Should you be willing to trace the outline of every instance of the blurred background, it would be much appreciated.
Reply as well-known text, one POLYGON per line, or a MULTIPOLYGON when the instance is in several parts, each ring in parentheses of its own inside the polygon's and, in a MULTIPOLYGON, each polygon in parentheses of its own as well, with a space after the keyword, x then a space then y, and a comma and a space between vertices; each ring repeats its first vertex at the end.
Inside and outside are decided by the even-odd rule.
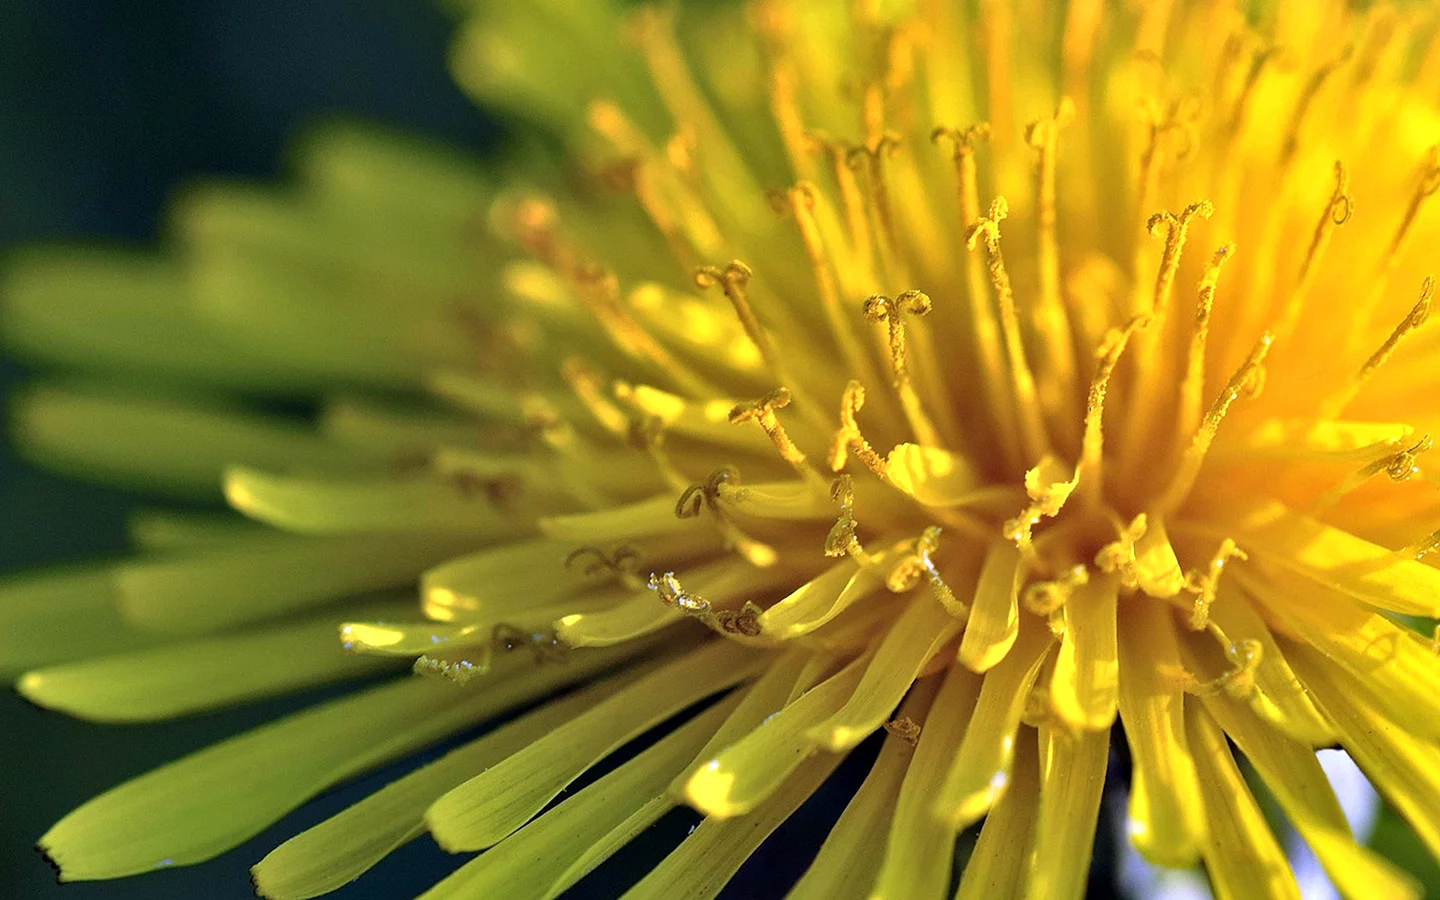
MULTIPOLYGON (((204 174, 273 175, 280 171, 287 138, 316 115, 345 112, 436 135, 477 151, 493 140, 494 126, 452 86, 443 64, 451 24, 437 4, 413 0, 154 0, 6 0, 0 4, 0 253, 33 241, 110 241, 144 245, 155 242, 166 200, 176 184, 204 174)), ((310 696, 153 728, 83 725, 30 707, 7 689, 0 692, 0 897, 17 900, 112 898, 249 898, 248 867, 278 842, 383 784, 384 773, 308 807, 253 841, 207 865, 116 882, 57 886, 53 872, 31 848, 37 837, 71 808, 120 781, 316 698, 310 696)), ((31 469, 0 446, 0 573, 122 550, 124 512, 141 498, 78 484, 31 469)), ((428 842, 417 842, 369 879, 336 897, 411 897, 454 864, 428 842)), ((0 357, 0 400, 28 373, 16 360, 0 357)))

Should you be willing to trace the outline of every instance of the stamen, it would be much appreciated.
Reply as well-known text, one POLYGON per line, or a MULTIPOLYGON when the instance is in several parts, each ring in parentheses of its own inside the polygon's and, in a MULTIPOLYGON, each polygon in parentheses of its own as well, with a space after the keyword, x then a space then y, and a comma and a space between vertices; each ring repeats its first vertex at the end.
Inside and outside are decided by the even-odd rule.
POLYGON ((1033 582, 1024 589, 1021 599, 1026 609, 1036 615, 1051 616, 1060 611, 1078 589, 1089 582, 1088 568, 1082 564, 1076 564, 1062 571, 1054 579, 1033 582))
POLYGON ((738 484, 740 479, 738 471, 732 467, 726 466, 713 471, 703 484, 693 484, 682 492, 675 506, 676 518, 693 518, 699 516, 703 508, 709 510, 719 528, 726 547, 739 553, 752 564, 758 567, 772 566, 778 559, 778 553, 768 545, 748 537, 735 525, 722 505, 719 496, 720 486, 727 483, 738 484))
POLYGON ((1351 56, 1353 48, 1347 44, 1337 57, 1318 68, 1307 82, 1295 104, 1295 109, 1288 127, 1281 154, 1281 169, 1288 169, 1299 148, 1301 129, 1322 88, 1331 75, 1345 64, 1351 56))
POLYGON ((1272 333, 1267 330, 1255 345, 1246 361, 1230 379, 1218 397, 1212 402, 1190 444, 1184 452, 1170 484, 1154 510, 1161 515, 1167 515, 1178 507, 1190 493, 1206 454, 1216 435, 1219 426, 1232 404, 1243 391, 1252 397, 1258 394, 1264 383, 1263 363, 1271 348, 1274 339, 1272 333))
POLYGON ((842 474, 832 484, 831 495, 840 507, 838 519, 827 535, 824 546, 824 552, 827 557, 849 556, 863 568, 873 572, 879 568, 879 557, 865 551, 856 533, 858 523, 854 514, 854 491, 851 476, 842 474))
POLYGON ((1323 404, 1321 416, 1327 419, 1337 418, 1376 372, 1391 356, 1401 340, 1425 323, 1430 311, 1435 285, 1434 276, 1426 276, 1422 285, 1420 297, 1410 311, 1383 343, 1367 360, 1353 379, 1323 404))
POLYGON ((886 169, 885 160, 895 155, 902 145, 898 136, 888 133, 863 146, 850 148, 846 155, 846 165, 853 169, 861 169, 865 171, 876 222, 882 240, 879 246, 892 277, 899 277, 900 247, 895 227, 886 169))
POLYGON ((1096 566, 1105 573, 1118 575, 1122 588, 1133 590, 1140 586, 1140 574, 1137 569, 1136 544, 1144 535, 1147 529, 1148 521, 1146 514, 1142 513, 1135 516, 1128 525, 1121 526, 1117 521, 1117 540, 1107 544, 1098 551, 1094 559, 1096 566))
POLYGON ((917 746, 919 738, 922 732, 922 726, 914 720, 905 715, 885 723, 883 727, 886 732, 912 746, 917 746))
POLYGON ((888 325, 888 341, 894 374, 893 384, 899 394, 905 414, 919 443, 926 446, 939 446, 941 442, 938 432, 927 414, 913 385, 907 363, 904 315, 924 316, 929 314, 933 305, 929 295, 917 290, 910 290, 902 293, 892 300, 882 295, 873 295, 863 302, 863 315, 868 322, 888 325))
POLYGON ((1418 441, 1407 447, 1402 447, 1369 463, 1347 477, 1343 482, 1327 491, 1314 503, 1310 511, 1312 515, 1319 511, 1330 508, 1348 494, 1357 489, 1371 478, 1383 472, 1395 483, 1402 483, 1420 474, 1421 470, 1417 463, 1420 456, 1432 449, 1433 443, 1430 434, 1424 434, 1418 441))
POLYGON ((866 440, 860 430, 856 417, 866 401, 864 387, 857 381, 851 380, 843 391, 840 412, 841 426, 832 442, 828 463, 832 471, 838 472, 845 467, 849 454, 853 453, 864 465, 884 481, 889 479, 887 464, 866 440))
POLYGON ((1206 199, 1186 206, 1178 216, 1166 211, 1152 215, 1145 226, 1151 237, 1159 237, 1161 229, 1165 229, 1165 245, 1155 287, 1151 310, 1162 326, 1166 317, 1175 279, 1191 221, 1195 218, 1209 219, 1214 214, 1214 206, 1206 199))
POLYGON ((665 430, 663 420, 656 415, 642 414, 635 417, 629 421, 626 434, 627 443, 632 447, 650 456, 662 478, 670 487, 678 489, 687 484, 687 479, 672 463, 664 446, 665 430))
POLYGON ((580 560, 589 558, 590 562, 585 565, 583 572, 587 577, 595 577, 607 572, 627 587, 638 589, 642 584, 639 579, 639 570, 642 562, 640 554, 634 548, 627 545, 619 545, 611 554, 607 554, 603 549, 595 546, 583 546, 571 551, 565 558, 564 563, 565 569, 570 569, 580 560))
POLYGON ((1132 336, 1147 327, 1152 320, 1147 314, 1132 318, 1123 329, 1110 329, 1096 354, 1097 363, 1087 399, 1081 457, 1075 478, 1086 499, 1097 500, 1103 488, 1103 422, 1104 406, 1110 380, 1121 356, 1132 336))
POLYGON ((626 436, 631 426, 630 419, 605 396, 603 378, 598 372, 578 357, 569 357, 562 363, 561 374, 583 405, 607 431, 617 436, 626 436))
POLYGON ((1048 451, 1048 438, 1038 401, 1034 377, 1027 361, 1011 282, 1001 254, 999 224, 1008 214, 1008 205, 1004 197, 998 197, 992 202, 988 215, 978 219, 967 232, 967 247, 973 251, 979 241, 984 243, 989 260, 989 271, 997 295, 1003 331, 1018 408, 1022 446, 1030 459, 1038 459, 1048 451))
POLYGON ((1074 380, 1075 362, 1070 326, 1061 295, 1059 254, 1056 231, 1057 214, 1056 179, 1059 133, 1075 116, 1075 104, 1067 97, 1062 97, 1055 112, 1051 117, 1033 122, 1025 130, 1026 143, 1038 152, 1036 171, 1039 300, 1033 312, 1036 329, 1045 343, 1048 361, 1053 368, 1050 375, 1058 384, 1069 384, 1074 380))
POLYGON ((1221 692, 1237 700, 1246 700, 1253 695, 1256 688, 1256 675, 1263 660, 1263 643, 1257 639, 1245 639, 1238 643, 1232 642, 1217 625, 1212 622, 1206 627, 1220 643, 1231 668, 1216 678, 1206 682, 1193 682, 1185 687, 1187 692, 1197 696, 1212 696, 1221 692))
POLYGON ((911 555, 900 560, 887 576, 886 581, 887 588, 895 593, 902 593, 914 589, 922 578, 928 583, 935 597, 953 617, 962 622, 968 620, 970 607, 957 598, 953 591, 944 581, 930 556, 937 551, 942 529, 938 526, 928 526, 915 542, 911 555))
POLYGON ((1344 164, 1337 160, 1335 164, 1335 186, 1330 199, 1321 215, 1302 263, 1297 282, 1282 313, 1276 332, 1277 341, 1288 341, 1299 322, 1304 305, 1319 269, 1319 264, 1336 228, 1347 223, 1353 215, 1355 201, 1349 194, 1349 176, 1344 164))
POLYGON ((860 260, 867 281, 874 281, 872 266, 873 243, 868 218, 865 211, 865 200, 854 174, 847 162, 852 146, 833 140, 822 132, 813 131, 808 134, 812 144, 817 151, 825 153, 830 159, 832 171, 838 185, 851 239, 852 255, 860 260))
MULTIPOLYGON (((987 407, 998 420, 996 424, 1001 440, 1001 448, 1006 456, 1013 457, 1020 450, 1015 444, 1014 425, 1009 416, 1011 406, 1003 378, 1005 366, 1000 327, 989 299, 987 281, 983 264, 977 254, 967 254, 967 289, 975 344, 979 357, 978 372, 983 388, 987 407)), ((980 219, 976 164, 974 150, 974 142, 990 137, 989 123, 980 122, 961 130, 942 126, 934 129, 930 137, 937 145, 942 138, 951 140, 958 188, 962 234, 968 234, 969 225, 980 219)))
POLYGON ((1425 537, 1406 546, 1396 551, 1398 556, 1418 560, 1440 548, 1440 530, 1436 530, 1425 537))
POLYGON ((728 417, 731 424, 739 424, 755 420, 774 444, 781 457, 794 468, 805 481, 823 490, 828 488, 823 479, 808 463, 808 458, 791 440, 778 418, 775 411, 790 405, 792 398, 788 390, 782 387, 774 390, 757 400, 741 402, 731 410, 728 417))
POLYGON ((863 379, 874 377, 875 373, 869 354, 864 351, 841 305, 840 292, 825 249, 814 210, 816 202, 816 190, 813 184, 801 181, 787 191, 774 195, 778 201, 775 205, 777 212, 791 212, 796 222, 821 298, 827 321, 841 351, 846 364, 854 374, 863 379))
POLYGON ((698 616, 708 614, 711 609, 709 602, 703 598, 686 592, 673 571, 662 573, 651 573, 646 587, 657 593, 662 603, 680 609, 688 614, 698 616))
POLYGON ((1179 424, 1182 433, 1192 431, 1200 422, 1206 349, 1216 287, 1222 267, 1234 254, 1234 244, 1228 243, 1216 249, 1200 280, 1198 290, 1199 299, 1195 319, 1195 326, 1187 358, 1186 374, 1181 386, 1179 424))
MULTIPOLYGON (((1146 147, 1142 153, 1140 179, 1136 209, 1141 217, 1151 208, 1157 188, 1163 148, 1178 138, 1179 143, 1172 156, 1178 162, 1191 155, 1199 144, 1198 123, 1201 107, 1197 97, 1181 97, 1172 101, 1162 112, 1151 103, 1145 104, 1150 123, 1146 147)), ((1134 281, 1138 284, 1141 280, 1141 264, 1147 253, 1143 242, 1137 242, 1133 266, 1134 281)))
POLYGON ((1215 599, 1219 579, 1228 562, 1233 559, 1244 561, 1248 559, 1248 555, 1238 547, 1232 538, 1223 539, 1204 572, 1192 569, 1186 573, 1184 590, 1196 595, 1188 625, 1193 630, 1198 631, 1205 630, 1210 627, 1209 611, 1215 599))
POLYGON ((1379 270, 1369 294, 1364 302, 1356 307, 1353 326, 1348 332, 1351 338, 1351 350, 1355 349, 1355 342, 1364 339, 1369 331, 1371 317, 1388 287, 1389 280, 1411 238, 1416 223, 1426 200, 1440 189, 1440 144, 1429 151, 1421 169, 1419 181, 1400 224, 1381 259, 1379 270))

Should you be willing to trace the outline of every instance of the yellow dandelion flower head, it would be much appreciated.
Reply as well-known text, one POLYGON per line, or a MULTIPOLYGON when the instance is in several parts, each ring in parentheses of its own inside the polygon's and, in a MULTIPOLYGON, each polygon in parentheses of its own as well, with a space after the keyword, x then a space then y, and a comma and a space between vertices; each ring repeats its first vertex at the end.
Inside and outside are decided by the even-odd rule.
POLYGON ((1261 783, 1346 896, 1413 896, 1412 879, 1354 839, 1314 751, 1342 746, 1433 852, 1440 852, 1440 661, 1423 623, 1440 615, 1440 495, 1430 462, 1440 341, 1428 328, 1440 173, 1440 44, 1434 7, 1314 3, 884 0, 652 6, 544 1, 473 4, 453 46, 455 77, 482 102, 523 119, 514 147, 487 168, 353 127, 322 128, 299 152, 300 185, 281 191, 231 185, 189 193, 175 211, 178 254, 164 260, 43 254, 10 273, 11 339, 47 358, 155 372, 175 381, 324 400, 312 428, 194 400, 39 386, 17 408, 19 441, 58 464, 203 494, 223 470, 224 499, 250 521, 158 514, 136 521, 142 555, 104 570, 51 576, 6 588, 28 622, 19 690, 36 702, 102 721, 162 718, 406 664, 439 677, 390 680, 236 737, 115 789, 66 816, 41 841, 65 878, 107 878, 214 857, 335 782, 514 708, 551 698, 279 847, 254 868, 263 896, 311 897, 344 884, 426 828, 448 851, 482 851, 426 897, 556 897, 678 804, 705 817, 627 896, 711 897, 863 740, 883 733, 879 756, 790 897, 948 896, 957 837, 971 829, 957 897, 1082 895, 1112 750, 1129 757, 1127 836, 1152 863, 1203 868, 1219 896, 1299 896, 1295 878, 1254 792, 1261 783), (585 772, 664 722, 663 737, 554 806, 585 772), (422 616, 401 592, 418 574, 422 616))

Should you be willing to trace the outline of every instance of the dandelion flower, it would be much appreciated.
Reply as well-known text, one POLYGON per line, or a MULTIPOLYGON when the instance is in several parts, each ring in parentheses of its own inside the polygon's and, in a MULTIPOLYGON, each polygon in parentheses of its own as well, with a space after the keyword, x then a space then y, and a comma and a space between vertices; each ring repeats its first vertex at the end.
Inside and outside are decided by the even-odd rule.
POLYGON ((1433 852, 1440 851, 1440 658, 1422 623, 1440 614, 1440 495, 1428 456, 1440 418, 1433 391, 1440 341, 1427 327, 1440 167, 1440 47, 1433 8, 1338 4, 901 2, 708 4, 677 8, 547 2, 477 4, 453 45, 456 78, 481 101, 530 123, 516 149, 481 173, 443 154, 350 128, 321 129, 301 150, 295 187, 213 186, 187 195, 174 212, 175 253, 161 260, 44 254, 9 273, 9 339, 45 359, 141 373, 177 387, 161 399, 42 384, 15 411, 17 439, 54 464, 204 495, 222 470, 225 499, 250 521, 164 514, 138 520, 134 560, 7 587, 7 665, 29 667, 18 688, 37 703, 106 722, 156 719, 414 663, 427 677, 386 680, 223 742, 105 793, 61 820, 40 842, 65 879, 104 879, 212 858, 336 782, 521 706, 526 711, 273 850, 253 870, 263 896, 308 898, 340 886, 427 829, 444 849, 476 855, 426 897, 555 897, 679 804, 705 817, 627 897, 711 897, 863 740, 883 731, 879 755, 790 897, 946 897, 958 838, 969 834, 957 897, 1076 897, 1084 890, 1111 753, 1129 758, 1127 836, 1154 864, 1203 868, 1219 896, 1299 895, 1257 793, 1261 785, 1347 897, 1415 895, 1410 877, 1354 840, 1315 752, 1341 746, 1433 852), (230 395, 320 398, 313 429, 196 397, 215 387, 230 395), (659 738, 574 792, 587 771, 660 725, 659 738), (402 593, 419 576, 420 610, 402 593))

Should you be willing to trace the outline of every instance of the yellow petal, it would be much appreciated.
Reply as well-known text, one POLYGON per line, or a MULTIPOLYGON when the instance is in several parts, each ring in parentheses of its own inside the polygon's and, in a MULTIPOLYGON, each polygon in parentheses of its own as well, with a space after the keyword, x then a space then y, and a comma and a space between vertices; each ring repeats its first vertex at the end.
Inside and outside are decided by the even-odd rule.
POLYGON ((1085 893, 1109 753, 1109 731, 1090 731, 1072 735, 1066 730, 1047 724, 1040 727, 1040 797, 1036 828, 1033 868, 1025 895, 1036 900, 1079 900, 1085 893))
POLYGON ((1150 596, 1160 598, 1170 598, 1179 593, 1185 584, 1185 577, 1167 534, 1163 517, 1153 515, 1148 517, 1147 526, 1135 543, 1135 571, 1141 589, 1150 596))
POLYGON ((1305 579, 1274 573, 1258 576, 1246 575, 1240 580, 1281 621, 1305 641, 1324 652, 1367 685, 1377 702, 1393 719, 1420 733, 1440 737, 1440 659, 1416 634, 1355 602, 1305 579))
POLYGON ((815 748, 804 736, 810 729, 836 712, 853 693, 871 657, 867 654, 857 658, 839 671, 765 719, 763 723, 694 771, 685 783, 684 794, 687 803, 708 816, 722 818, 746 815, 769 797, 815 748))
POLYGON ((797 637, 811 632, 829 622, 856 602, 872 594, 883 585, 882 579, 859 568, 857 564, 847 559, 818 575, 766 610, 758 619, 764 634, 781 639, 797 637))
POLYGON ((933 800, 944 781, 957 748, 966 734, 983 678, 959 666, 951 666, 923 723, 919 741, 903 779, 885 844, 884 860, 871 895, 872 900, 910 900, 914 898, 942 896, 950 883, 956 829, 933 814, 933 800))
POLYGON ((818 789, 844 757, 840 754, 821 754, 802 761, 777 789, 742 818, 707 818, 689 834, 683 842, 623 896, 623 900, 708 900, 716 895, 762 842, 818 789))
POLYGON ((460 690, 452 683, 407 677, 295 714, 214 745, 111 789, 67 815, 41 838, 40 846, 59 868, 62 880, 93 880, 142 873, 161 867, 205 861, 243 842, 320 791, 390 759, 394 759, 513 706, 525 703, 615 664, 626 655, 624 651, 594 651, 574 655, 566 666, 536 667, 532 661, 515 658, 513 667, 486 682, 484 690, 460 690))
POLYGON ((1247 519, 1242 535, 1234 535, 1243 548, 1260 560, 1295 572, 1313 581, 1380 608, 1413 615, 1440 616, 1440 570, 1304 516, 1276 504, 1268 504, 1247 519))
POLYGON ((1181 667, 1171 611, 1162 601, 1139 598, 1125 605, 1119 633, 1120 669, 1119 709, 1134 763, 1128 829, 1137 850, 1159 866, 1182 867, 1195 863, 1206 837, 1203 801, 1185 731, 1183 713, 1184 695, 1175 676, 1181 667))
POLYGON ((550 701, 423 766, 395 780, 346 809, 280 844, 251 869, 258 893, 272 900, 305 900, 340 888, 370 869, 392 851, 424 833, 424 812, 435 799, 481 770, 499 762, 590 707, 602 692, 596 685, 550 701))
MULTIPOLYGON (((335 640, 335 616, 326 615, 299 622, 201 640, 184 640, 156 648, 71 663, 27 672, 15 688, 33 703, 94 721, 135 722, 171 718, 367 674, 392 666, 386 660, 360 658, 344 652, 335 640)), ((374 611, 398 613, 409 604, 394 603, 374 611)))
POLYGON ((1193 703, 1186 710, 1189 737, 1210 823, 1207 842, 1202 852, 1213 889, 1220 900, 1258 896, 1300 899, 1299 889, 1287 859, 1238 768, 1222 731, 1206 711, 1193 703))
POLYGON ((985 672, 1000 662, 1011 649, 1019 632, 1018 585, 1024 571, 1019 547, 1007 541, 992 544, 986 555, 975 591, 975 598, 962 640, 959 655, 960 662, 977 672, 985 672))
POLYGON ((1050 849, 1033 843, 1035 820, 1039 804, 1039 776, 1035 733, 1026 727, 1019 735, 1012 768, 1010 785, 986 816, 978 841, 964 869, 955 900, 1000 900, 1023 897, 1032 867, 1030 863, 1032 853, 1045 854, 1050 849))
POLYGON ((631 836, 653 822, 673 804, 663 802, 665 784, 679 767, 689 760, 736 704, 734 696, 710 707, 640 753, 466 864, 422 895, 423 900, 484 897, 542 897, 558 895, 588 870, 575 871, 576 856, 585 857, 589 869, 606 859, 589 851, 595 843, 606 839, 616 827, 624 826, 631 836))
POLYGON ((110 566, 67 568, 35 574, 12 576, 0 580, 0 674, 8 676, 30 668, 113 653, 126 652, 159 642, 161 636, 133 629, 117 612, 110 566))
POLYGON ((483 496, 434 478, 399 481, 346 481, 274 475, 234 466, 226 471, 224 481, 225 497, 232 507, 248 516, 280 529, 305 534, 342 534, 417 531, 457 531, 493 538, 511 537, 529 530, 523 522, 514 522, 483 496))
POLYGON ((1221 583, 1216 604, 1210 610, 1211 618, 1233 642, 1259 641, 1262 648, 1261 661, 1255 672, 1255 692, 1250 702, 1256 713, 1292 738, 1314 747, 1329 746, 1335 742, 1334 730, 1301 686, 1284 653, 1249 597, 1228 583, 1221 583))
POLYGON ((1055 714, 1078 730, 1103 730, 1112 726, 1118 707, 1119 678, 1116 621, 1119 584, 1116 576, 1095 577, 1077 590, 1064 607, 1065 630, 1057 656, 1050 685, 1050 698, 1055 714))
POLYGON ((837 712, 808 731, 805 737, 822 748, 835 752, 850 749, 882 725, 910 688, 918 674, 937 651, 959 631, 960 625, 928 591, 918 591, 886 633, 853 694, 837 712))
MULTIPOLYGON (((861 786, 849 802, 802 878, 786 896, 786 900, 862 900, 869 895, 883 860, 884 844, 875 837, 888 832, 903 779, 916 749, 915 744, 892 732, 886 739, 879 755, 861 786)), ((917 682, 897 714, 897 719, 919 723, 924 720, 942 681, 942 675, 933 675, 917 682)))
POLYGON ((951 507, 963 504, 982 485, 964 456, 943 449, 902 442, 887 455, 886 469, 894 485, 926 506, 951 507))
POLYGON ((1431 740, 1419 738, 1406 726, 1387 719, 1370 699, 1371 691, 1360 679, 1336 667, 1313 649, 1297 646, 1290 649, 1305 684, 1334 723, 1342 744, 1387 800, 1403 815, 1433 854, 1440 854, 1440 751, 1431 740))
POLYGON ((212 632, 309 608, 340 597, 412 583, 415 572, 466 546, 465 538, 407 534, 356 535, 326 538, 297 537, 270 533, 256 538, 198 550, 193 553, 124 563, 116 568, 114 581, 120 612, 133 625, 165 634, 183 635, 212 632))
POLYGON ((1356 843, 1346 819, 1313 750, 1291 740, 1264 725, 1249 710, 1222 694, 1203 698, 1205 707, 1255 768, 1293 826, 1308 843, 1343 896, 1357 900, 1371 897, 1420 898, 1420 888, 1409 875, 1377 854, 1356 843))
POLYGON ((976 821, 1003 795, 1009 785, 1015 738, 1030 690, 1053 643, 1051 635, 1041 626, 1021 634, 1016 646, 1006 658, 986 675, 968 727, 951 764, 946 779, 931 804, 934 813, 956 830, 976 821))
POLYGON ((612 695, 521 751, 442 796, 427 812, 426 819, 437 842, 452 852, 481 849, 495 844, 521 827, 582 773, 629 740, 695 702, 745 680, 766 662, 765 656, 728 641, 718 640, 646 670, 637 678, 628 678, 612 695))

